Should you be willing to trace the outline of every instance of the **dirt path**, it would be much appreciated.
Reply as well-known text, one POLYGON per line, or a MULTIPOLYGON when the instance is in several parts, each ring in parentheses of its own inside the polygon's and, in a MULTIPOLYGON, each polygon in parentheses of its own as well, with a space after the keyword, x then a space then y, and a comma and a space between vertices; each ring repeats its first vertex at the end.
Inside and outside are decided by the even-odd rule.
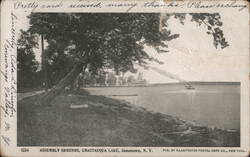
POLYGON ((17 93, 17 101, 19 101, 27 97, 28 97, 40 94, 44 92, 44 90, 40 90, 40 91, 29 92, 23 93, 17 93))

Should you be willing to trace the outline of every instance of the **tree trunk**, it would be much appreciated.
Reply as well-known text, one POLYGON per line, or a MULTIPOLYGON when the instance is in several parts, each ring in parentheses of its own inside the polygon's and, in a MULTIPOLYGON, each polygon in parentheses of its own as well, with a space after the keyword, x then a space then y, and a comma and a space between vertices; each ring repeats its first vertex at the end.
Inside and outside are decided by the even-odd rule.
POLYGON ((47 56, 44 50, 44 38, 42 33, 41 38, 41 46, 42 62, 42 72, 44 77, 43 80, 45 91, 48 92, 49 86, 48 74, 47 67, 47 56))
POLYGON ((41 103, 44 105, 49 105, 52 100, 64 90, 66 86, 67 86, 75 80, 80 73, 82 71, 83 67, 84 64, 79 62, 77 63, 76 63, 72 70, 62 79, 61 79, 57 85, 52 88, 49 92, 45 93, 45 94, 42 99, 41 103))

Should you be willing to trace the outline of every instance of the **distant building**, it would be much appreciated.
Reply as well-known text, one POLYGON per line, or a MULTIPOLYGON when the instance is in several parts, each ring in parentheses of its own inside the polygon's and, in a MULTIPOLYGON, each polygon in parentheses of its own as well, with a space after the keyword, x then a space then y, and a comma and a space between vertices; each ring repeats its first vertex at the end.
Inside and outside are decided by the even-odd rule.
POLYGON ((147 81, 143 78, 143 72, 139 72, 137 78, 138 79, 135 79, 132 81, 130 83, 131 86, 143 86, 147 85, 147 81))
POLYGON ((116 75, 115 72, 111 71, 106 72, 100 73, 96 75, 92 75, 88 72, 85 72, 84 76, 81 76, 80 79, 83 83, 82 82, 81 86, 89 87, 102 86, 107 86, 105 87, 112 86, 143 86, 147 85, 147 81, 143 78, 143 73, 141 72, 138 73, 136 77, 135 74, 127 75, 124 74, 126 73, 120 73, 120 75, 116 75))

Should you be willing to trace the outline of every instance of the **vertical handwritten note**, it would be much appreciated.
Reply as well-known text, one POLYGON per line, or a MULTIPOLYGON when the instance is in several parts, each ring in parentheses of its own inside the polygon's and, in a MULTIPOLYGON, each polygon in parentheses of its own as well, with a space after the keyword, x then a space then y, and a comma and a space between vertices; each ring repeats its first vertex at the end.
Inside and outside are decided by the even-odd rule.
POLYGON ((17 111, 16 110, 16 104, 15 106, 16 98, 16 87, 17 83, 16 76, 17 69, 16 54, 15 55, 17 44, 16 45, 17 36, 16 25, 18 18, 14 13, 15 12, 10 12, 7 16, 9 24, 8 23, 9 28, 5 30, 7 34, 6 39, 3 40, 3 54, 0 56, 3 56, 3 61, 4 66, 1 67, 1 78, 3 78, 1 83, 3 85, 2 90, 3 93, 1 101, 5 103, 1 104, 1 113, 3 117, 1 123, 4 124, 4 129, 1 136, 1 140, 7 145, 10 145, 11 139, 8 134, 9 130, 13 127, 10 121, 15 117, 17 111))

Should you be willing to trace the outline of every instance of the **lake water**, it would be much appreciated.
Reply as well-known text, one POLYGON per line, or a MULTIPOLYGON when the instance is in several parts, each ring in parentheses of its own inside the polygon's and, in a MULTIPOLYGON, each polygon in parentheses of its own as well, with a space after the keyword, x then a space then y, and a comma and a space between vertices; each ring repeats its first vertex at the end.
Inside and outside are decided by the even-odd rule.
POLYGON ((127 101, 135 105, 144 107, 149 110, 179 117, 184 120, 193 121, 198 124, 207 126, 211 127, 215 127, 229 129, 240 129, 240 84, 222 85, 218 84, 214 85, 192 85, 196 89, 190 90, 186 89, 184 85, 176 84, 167 84, 165 85, 161 85, 141 87, 103 87, 85 88, 93 95, 102 95, 116 99, 122 99, 127 101))

